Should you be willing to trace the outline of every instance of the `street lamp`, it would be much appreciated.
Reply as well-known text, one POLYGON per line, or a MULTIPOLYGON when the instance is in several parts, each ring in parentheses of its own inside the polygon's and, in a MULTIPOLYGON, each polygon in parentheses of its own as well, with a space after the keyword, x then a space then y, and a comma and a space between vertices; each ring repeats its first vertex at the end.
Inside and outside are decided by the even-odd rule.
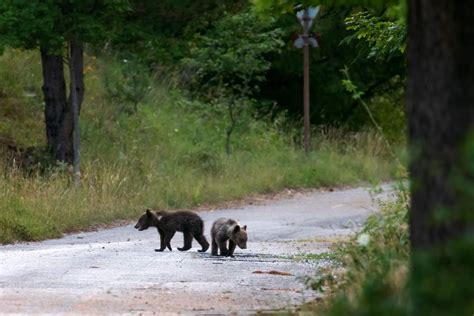
POLYGON ((310 112, 309 108, 310 106, 309 75, 309 46, 315 47, 319 47, 319 45, 316 37, 309 35, 309 31, 313 23, 314 18, 319 14, 320 6, 316 7, 311 7, 298 11, 296 15, 298 19, 303 27, 303 35, 299 35, 294 42, 294 46, 298 48, 303 48, 304 66, 303 64, 304 72, 304 148, 306 153, 309 153, 310 147, 310 112))

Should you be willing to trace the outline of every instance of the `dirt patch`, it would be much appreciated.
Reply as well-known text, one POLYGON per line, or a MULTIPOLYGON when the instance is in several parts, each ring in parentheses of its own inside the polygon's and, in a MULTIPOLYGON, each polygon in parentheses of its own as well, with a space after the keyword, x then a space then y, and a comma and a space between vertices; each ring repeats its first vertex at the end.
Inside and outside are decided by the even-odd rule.
POLYGON ((0 157, 6 160, 7 164, 8 165, 27 174, 37 170, 43 171, 50 167, 52 162, 45 147, 24 147, 18 144, 10 137, 4 135, 0 135, 0 157))

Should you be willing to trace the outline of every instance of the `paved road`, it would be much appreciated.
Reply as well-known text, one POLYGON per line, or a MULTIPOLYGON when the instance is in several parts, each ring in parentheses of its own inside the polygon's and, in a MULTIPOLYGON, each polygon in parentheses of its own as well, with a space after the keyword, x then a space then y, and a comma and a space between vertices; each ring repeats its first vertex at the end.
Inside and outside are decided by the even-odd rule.
POLYGON ((302 194, 289 198, 231 209, 208 211, 200 213, 205 221, 207 236, 213 220, 222 217, 232 217, 248 225, 249 241, 247 250, 237 249, 235 258, 218 258, 210 256, 209 252, 202 254, 197 252, 198 244, 194 241, 193 249, 187 252, 178 252, 175 247, 182 246, 182 234, 178 233, 171 242, 174 251, 159 253, 153 251, 159 244, 156 229, 139 232, 130 225, 94 232, 74 234, 59 239, 35 243, 0 246, 0 313, 146 313, 224 314, 234 312, 244 313, 292 306, 314 298, 319 294, 306 289, 301 278, 313 274, 317 266, 327 264, 324 260, 294 260, 290 256, 308 253, 319 253, 327 250, 331 240, 353 232, 375 208, 367 190, 361 188, 332 192, 315 192, 302 194), (265 273, 273 270, 282 273, 277 275, 265 273))

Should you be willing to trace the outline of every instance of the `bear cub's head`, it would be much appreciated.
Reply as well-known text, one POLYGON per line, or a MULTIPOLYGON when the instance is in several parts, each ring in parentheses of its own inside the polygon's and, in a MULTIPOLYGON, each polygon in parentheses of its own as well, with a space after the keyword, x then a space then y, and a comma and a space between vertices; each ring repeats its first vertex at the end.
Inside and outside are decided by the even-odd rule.
POLYGON ((147 229, 154 224, 153 223, 154 216, 150 210, 148 208, 145 213, 140 217, 135 227, 138 231, 142 231, 147 229))
POLYGON ((242 227, 240 225, 236 224, 232 229, 231 227, 231 234, 230 239, 237 245, 242 249, 246 249, 247 248, 246 243, 247 245, 247 233, 246 228, 247 230, 247 225, 246 225, 242 227))

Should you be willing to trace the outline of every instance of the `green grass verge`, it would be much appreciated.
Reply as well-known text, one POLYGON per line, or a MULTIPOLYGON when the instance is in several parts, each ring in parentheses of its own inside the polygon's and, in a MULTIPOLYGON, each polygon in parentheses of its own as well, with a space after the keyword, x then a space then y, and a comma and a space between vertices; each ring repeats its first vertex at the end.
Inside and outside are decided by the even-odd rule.
MULTIPOLYGON (((69 175, 58 167, 46 171, 26 173, 2 157, 0 164, 0 243, 7 243, 19 240, 38 240, 60 236, 64 233, 118 220, 136 218, 147 207, 162 209, 188 208, 205 203, 213 203, 244 197, 252 194, 278 191, 287 188, 299 188, 374 183, 389 179, 397 172, 396 167, 387 157, 381 140, 372 131, 349 135, 337 131, 314 135, 314 151, 307 157, 294 143, 294 133, 282 128, 278 123, 259 120, 246 116, 238 127, 233 138, 233 155, 227 156, 225 152, 225 133, 227 116, 210 105, 188 100, 177 91, 153 82, 145 97, 138 104, 136 113, 130 114, 125 100, 110 95, 103 79, 112 76, 118 85, 124 79, 116 74, 117 64, 88 58, 86 64, 86 98, 81 111, 82 159, 82 184, 77 188, 71 183, 69 175)), ((0 137, 9 138, 21 147, 45 145, 44 135, 39 57, 35 52, 8 51, 0 59, 0 110, 4 114, 0 119, 0 137), (27 69, 18 74, 16 63, 27 69)))
POLYGON ((318 270, 313 278, 307 283, 314 289, 325 293, 325 299, 302 307, 302 311, 317 315, 407 315, 409 310, 407 286, 409 267, 409 254, 410 254, 407 218, 406 189, 401 189, 397 201, 381 203, 381 212, 369 217, 362 231, 349 240, 338 245, 333 258, 333 266, 318 270))

